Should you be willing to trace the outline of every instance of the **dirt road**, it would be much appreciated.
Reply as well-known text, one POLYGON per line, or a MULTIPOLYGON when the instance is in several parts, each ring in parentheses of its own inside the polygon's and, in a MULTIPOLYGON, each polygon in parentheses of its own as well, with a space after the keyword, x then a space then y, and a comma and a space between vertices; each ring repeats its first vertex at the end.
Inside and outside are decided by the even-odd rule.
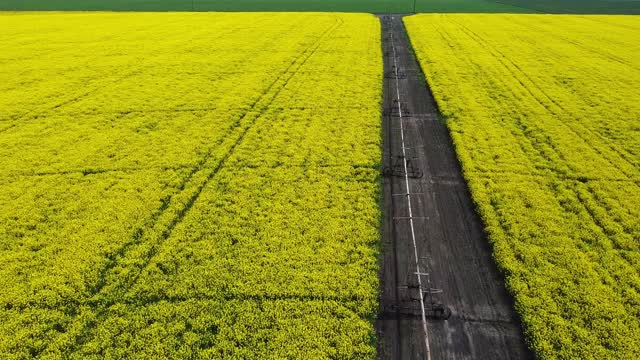
POLYGON ((532 357, 524 342, 521 328, 510 297, 504 287, 503 280, 491 256, 491 249, 473 205, 445 124, 438 119, 435 103, 416 60, 400 16, 381 16, 382 23, 385 76, 384 101, 384 165, 387 171, 384 184, 383 256, 381 267, 381 313, 377 325, 380 359, 528 359, 532 357), (443 320, 439 303, 452 312, 448 320, 443 320), (422 291, 424 308, 419 303, 422 291))

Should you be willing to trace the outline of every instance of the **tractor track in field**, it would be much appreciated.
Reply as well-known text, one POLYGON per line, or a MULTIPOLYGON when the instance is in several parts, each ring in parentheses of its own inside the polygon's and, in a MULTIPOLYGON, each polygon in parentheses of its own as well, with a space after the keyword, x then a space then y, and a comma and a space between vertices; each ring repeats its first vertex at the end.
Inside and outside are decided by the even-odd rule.
POLYGON ((383 248, 380 273, 381 283, 380 313, 376 326, 379 358, 384 359, 528 359, 533 357, 525 343, 519 319, 514 311, 512 299, 505 289, 504 280, 492 259, 492 251, 472 201, 446 125, 441 121, 434 101, 414 54, 400 15, 381 15, 385 73, 383 103, 383 166, 387 169, 396 164, 404 165, 404 174, 385 177, 383 185, 383 248), (448 320, 433 318, 432 302, 445 305, 452 312, 448 320), (415 305, 420 293, 418 288, 425 292, 425 311, 415 305), (420 178, 411 178, 404 175, 413 168, 422 173, 420 178), (402 310, 405 306, 412 309, 412 314, 402 310))
MULTIPOLYGON (((206 186, 224 166, 235 150, 243 141, 246 135, 259 119, 260 115, 255 115, 254 119, 242 128, 239 135, 225 154, 215 163, 210 165, 211 152, 207 153, 187 177, 178 192, 162 200, 162 205, 154 213, 151 220, 134 232, 132 240, 126 244, 116 253, 111 255, 108 264, 100 272, 99 280, 89 291, 90 298, 82 302, 90 306, 96 313, 97 321, 101 320, 106 314, 110 306, 120 303, 108 292, 112 290, 107 282, 107 275, 116 268, 127 255, 133 247, 140 243, 144 235, 145 229, 152 229, 159 220, 162 214, 170 208, 172 198, 176 197, 186 189, 197 173, 205 171, 214 165, 212 169, 206 174, 204 181, 196 186, 196 191, 188 197, 187 203, 182 206, 161 233, 161 238, 153 242, 149 251, 145 255, 141 265, 137 266, 134 272, 124 284, 116 284, 116 290, 126 290, 135 284, 139 277, 155 255, 161 245, 171 234, 176 225, 182 221, 187 214, 206 186)), ((341 26, 343 22, 340 18, 336 18, 336 22, 327 28, 319 37, 298 56, 294 58, 289 66, 271 83, 266 91, 254 101, 249 110, 240 116, 240 121, 248 116, 252 111, 263 112, 270 106, 280 93, 314 53, 328 36, 341 26)), ((72 347, 65 352, 66 356, 76 351, 92 337, 97 322, 91 320, 83 324, 82 329, 78 333, 72 347)), ((116 292, 115 297, 123 294, 116 292)))
MULTIPOLYGON (((195 192, 189 197, 187 202, 178 212, 163 232, 161 241, 153 246, 150 252, 145 259, 144 264, 133 278, 125 287, 129 288, 134 284, 156 254, 160 245, 170 236, 176 225, 182 221, 193 205, 200 196, 203 190, 225 165, 227 160, 232 156, 236 149, 244 140, 247 134, 260 119, 260 115, 256 115, 252 121, 243 128, 240 134, 235 141, 214 167, 207 175, 202 183, 198 185, 195 192)), ((294 59, 289 67, 279 76, 272 82, 266 92, 258 98, 244 114, 240 116, 240 121, 246 118, 252 111, 256 110, 260 113, 264 112, 269 107, 299 70, 315 52, 325 38, 341 25, 341 22, 337 22, 330 27, 309 47, 299 56, 294 59), (264 100, 265 104, 261 104, 264 100)), ((201 165, 194 170, 194 174, 202 170, 206 170, 210 154, 206 155, 201 165)))

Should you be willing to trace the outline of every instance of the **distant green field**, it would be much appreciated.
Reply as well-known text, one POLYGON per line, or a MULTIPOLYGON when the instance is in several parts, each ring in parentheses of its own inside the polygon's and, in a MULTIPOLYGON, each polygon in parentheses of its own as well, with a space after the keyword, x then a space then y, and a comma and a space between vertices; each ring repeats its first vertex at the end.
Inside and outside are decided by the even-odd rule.
POLYGON ((525 8, 544 13, 572 13, 595 14, 640 14, 640 1, 636 0, 615 0, 611 1, 603 0, 515 0, 497 0, 496 2, 506 4, 510 4, 514 6, 525 8))
MULTIPOLYGON (((246 0, 50 0, 0 0, 0 10, 41 11, 51 10, 138 11, 306 11, 367 12, 380 13, 390 12, 405 13, 414 12, 414 0, 246 0)), ((533 13, 537 12, 552 13, 621 14, 640 14, 640 0, 415 0, 415 11, 426 13, 430 12, 493 13, 533 13)))
MULTIPOLYGON (((407 13, 413 11, 414 4, 413 0, 271 0, 126 0, 0 0, 0 8, 6 10, 105 10, 128 11, 280 11, 327 11, 350 12, 372 12, 376 13, 395 12, 407 13)), ((416 11, 427 12, 520 12, 517 7, 484 0, 438 0, 432 1, 416 0, 416 11)))

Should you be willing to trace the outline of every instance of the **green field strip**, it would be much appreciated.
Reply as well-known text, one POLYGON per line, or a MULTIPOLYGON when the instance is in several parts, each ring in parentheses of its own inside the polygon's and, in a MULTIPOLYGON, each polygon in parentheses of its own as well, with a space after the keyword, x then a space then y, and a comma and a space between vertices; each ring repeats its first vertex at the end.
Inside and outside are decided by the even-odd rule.
POLYGON ((415 10, 420 13, 557 13, 580 14, 640 14, 640 5, 638 1, 629 0, 466 0, 377 0, 211 0, 86 0, 5 0, 0 6, 0 10, 37 11, 47 10, 62 11, 184 11, 279 12, 352 12, 375 13, 411 13, 415 10))

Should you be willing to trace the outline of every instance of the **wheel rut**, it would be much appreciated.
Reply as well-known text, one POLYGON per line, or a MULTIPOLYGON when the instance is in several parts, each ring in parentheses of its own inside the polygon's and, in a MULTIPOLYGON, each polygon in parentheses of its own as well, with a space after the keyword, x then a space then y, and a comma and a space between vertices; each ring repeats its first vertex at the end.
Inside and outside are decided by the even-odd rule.
POLYGON ((529 359, 534 358, 525 343, 519 318, 514 310, 512 298, 505 289, 504 280, 493 260, 490 246, 471 198, 446 125, 441 118, 413 51, 400 15, 381 15, 384 60, 383 129, 383 162, 385 176, 383 186, 383 246, 380 275, 381 284, 380 313, 376 326, 378 341, 378 354, 381 359, 529 359), (420 287, 422 291, 427 332, 424 331, 422 310, 420 304, 420 287), (437 311, 443 307, 452 313, 446 321, 437 311))

